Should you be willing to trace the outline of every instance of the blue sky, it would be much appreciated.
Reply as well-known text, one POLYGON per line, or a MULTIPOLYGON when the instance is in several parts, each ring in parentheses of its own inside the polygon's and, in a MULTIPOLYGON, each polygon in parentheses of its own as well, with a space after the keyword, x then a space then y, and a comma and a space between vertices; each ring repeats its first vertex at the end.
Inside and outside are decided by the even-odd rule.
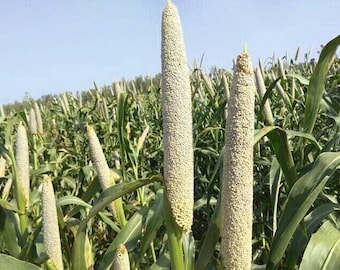
MULTIPOLYGON (((60 93, 66 91, 83 91, 93 87, 93 80, 98 86, 109 85, 115 80, 130 79, 140 75, 153 75, 160 72, 160 32, 161 14, 167 0, 102 0, 98 1, 82 0, 0 0, 0 104, 24 100, 26 93, 36 99, 43 95, 60 93)), ((303 61, 304 53, 310 52, 312 57, 316 57, 321 45, 340 34, 340 0, 298 0, 274 1, 264 0, 172 0, 177 6, 181 17, 189 65, 196 59, 198 63, 204 53, 203 68, 208 72, 212 66, 231 69, 232 61, 241 50, 246 40, 255 67, 259 58, 265 61, 274 54, 279 57, 287 55, 290 59, 294 57, 297 47, 301 47, 299 60, 303 61)))

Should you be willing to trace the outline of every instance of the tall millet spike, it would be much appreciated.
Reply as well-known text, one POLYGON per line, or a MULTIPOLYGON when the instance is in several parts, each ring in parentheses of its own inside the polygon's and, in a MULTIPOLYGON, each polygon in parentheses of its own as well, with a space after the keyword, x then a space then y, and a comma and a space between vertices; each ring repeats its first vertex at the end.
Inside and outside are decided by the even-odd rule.
POLYGON ((38 133, 42 135, 43 133, 43 125, 41 113, 40 108, 37 102, 35 102, 34 105, 34 109, 36 118, 37 128, 38 133))
POLYGON ((120 244, 117 249, 113 265, 113 269, 116 270, 130 270, 130 264, 129 259, 128 252, 124 244, 120 244))
POLYGON ((63 269, 61 246, 59 230, 58 224, 57 211, 55 197, 51 177, 47 175, 43 175, 42 192, 42 212, 43 240, 46 252, 49 256, 52 263, 57 270, 63 269))
MULTIPOLYGON (((91 126, 87 126, 87 133, 90 151, 91 153, 92 160, 97 171, 99 181, 101 186, 103 190, 105 190, 115 184, 111 176, 110 170, 108 165, 104 154, 98 138, 94 130, 91 126)), ((114 202, 113 202, 109 204, 109 208, 112 214, 115 219, 117 218, 116 208, 114 202)))
MULTIPOLYGON (((262 74, 259 68, 256 68, 255 73, 255 77, 256 81, 257 91, 259 95, 261 102, 266 92, 266 88, 264 80, 262 76, 262 74)), ((265 119, 268 125, 272 125, 274 124, 274 120, 269 100, 267 99, 264 104, 263 109, 263 113, 265 117, 265 119)))
POLYGON ((238 270, 244 269, 247 270, 251 269, 252 251, 252 214, 253 192, 253 149, 254 127, 254 116, 255 88, 252 65, 250 55, 245 51, 238 56, 235 64, 228 108, 228 114, 226 122, 225 137, 225 149, 222 188, 221 192, 222 196, 221 206, 222 212, 221 245, 221 252, 223 263, 223 269, 238 270))
POLYGON ((30 134, 35 135, 36 135, 38 131, 37 130, 37 124, 35 111, 32 107, 30 110, 29 117, 29 130, 30 134))
POLYGON ((189 76, 189 69, 186 56, 185 47, 179 15, 176 6, 169 0, 162 14, 162 43, 161 47, 162 69, 162 104, 164 143, 164 179, 166 195, 169 203, 172 214, 177 225, 184 231, 190 231, 193 218, 193 192, 194 188, 193 157, 192 111, 191 90, 189 76))
POLYGON ((15 158, 17 165, 17 174, 19 179, 19 183, 21 184, 23 194, 25 202, 25 207, 28 208, 29 206, 30 183, 29 168, 29 153, 27 133, 25 127, 21 124, 20 123, 17 129, 15 158))

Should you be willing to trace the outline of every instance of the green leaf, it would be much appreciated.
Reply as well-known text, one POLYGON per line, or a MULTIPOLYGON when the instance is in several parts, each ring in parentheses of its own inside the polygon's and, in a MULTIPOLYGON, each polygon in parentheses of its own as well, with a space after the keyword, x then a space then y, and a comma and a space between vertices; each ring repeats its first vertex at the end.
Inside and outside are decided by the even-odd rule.
POLYGON ((304 116, 304 131, 307 133, 311 133, 313 129, 316 120, 324 90, 324 86, 326 77, 329 69, 334 59, 336 52, 337 48, 340 44, 340 35, 328 42, 322 50, 317 64, 311 77, 309 85, 307 90, 306 97, 306 102, 304 116))
POLYGON ((2 243, 7 249, 10 254, 11 255, 15 257, 19 257, 21 250, 18 239, 19 229, 19 224, 18 224, 13 212, 6 210, 1 207, 0 208, 0 238, 2 243))
POLYGON ((19 257, 17 258, 23 260, 28 260, 32 261, 33 259, 32 254, 34 254, 33 256, 35 256, 36 252, 37 239, 42 228, 42 223, 39 223, 36 228, 34 228, 33 232, 30 233, 25 241, 23 246, 19 257))
POLYGON ((0 206, 4 208, 5 209, 16 212, 17 213, 24 214, 24 212, 20 211, 16 206, 2 199, 0 199, 0 206))
POLYGON ((300 137, 306 139, 312 143, 318 150, 321 150, 322 148, 321 146, 314 137, 310 134, 296 131, 290 130, 286 130, 287 136, 288 134, 288 139, 295 137, 300 137))
POLYGON ((221 222, 221 213, 220 200, 221 202, 220 196, 219 196, 213 215, 210 222, 209 226, 199 253, 196 261, 195 268, 197 270, 205 270, 210 261, 214 253, 216 244, 218 241, 220 236, 221 222))
POLYGON ((90 208, 93 206, 85 202, 81 199, 75 196, 69 195, 70 196, 65 196, 58 199, 56 203, 57 207, 60 207, 66 205, 70 205, 70 204, 74 205, 78 205, 83 206, 89 208, 90 208))
POLYGON ((292 188, 288 196, 286 206, 279 221, 278 228, 274 236, 267 265, 267 269, 275 269, 278 267, 293 234, 309 209, 323 188, 326 183, 336 170, 340 163, 340 153, 329 152, 320 154, 313 165, 313 166, 309 171, 299 178, 292 188))
POLYGON ((302 230, 301 226, 297 229, 293 236, 291 243, 287 249, 286 262, 286 268, 287 270, 291 269, 292 270, 295 266, 300 255, 304 250, 311 235, 324 219, 331 213, 335 211, 340 211, 340 204, 327 203, 322 205, 315 209, 305 217, 303 222, 306 230, 302 230))
POLYGON ((212 197, 211 198, 210 197, 208 201, 208 198, 201 198, 196 201, 195 200, 194 207, 194 211, 196 211, 202 208, 207 206, 208 204, 211 205, 216 205, 217 201, 216 198, 212 197))
POLYGON ((308 244, 301 262, 299 270, 338 270, 340 265, 340 232, 330 221, 326 221, 320 228, 317 232, 313 234, 308 244))
POLYGON ((3 254, 0 254, 0 263, 1 269, 6 269, 25 270, 37 270, 41 269, 41 268, 33 264, 23 261, 17 259, 11 256, 3 254))
POLYGON ((273 93, 273 90, 276 85, 280 79, 280 78, 277 79, 275 79, 270 85, 267 89, 261 101, 260 106, 260 111, 263 111, 264 105, 268 98, 269 99, 273 93))
POLYGON ((125 169, 126 159, 127 161, 126 151, 128 148, 126 144, 125 135, 124 137, 126 125, 125 122, 125 113, 127 109, 127 105, 128 97, 127 92, 123 91, 118 94, 117 106, 116 110, 117 114, 117 121, 118 139, 120 148, 121 158, 121 164, 122 168, 123 178, 126 179, 125 174, 126 170, 125 169))
MULTIPOLYGON (((82 201, 87 202, 89 202, 95 195, 95 194, 101 190, 101 187, 99 182, 98 177, 95 177, 88 188, 87 189, 85 193, 83 193, 81 197, 82 201)), ((78 213, 78 212, 83 208, 79 205, 75 207, 68 213, 67 214, 68 217, 71 217, 78 213)))
POLYGON ((251 269, 254 270, 265 270, 266 269, 266 265, 260 265, 252 264, 252 265, 251 269))
POLYGON ((138 241, 141 237, 142 233, 142 226, 145 218, 148 211, 148 207, 144 207, 137 212, 131 217, 123 228, 118 235, 114 239, 105 253, 101 262, 98 269, 99 270, 109 269, 113 261, 115 254, 116 250, 120 244, 124 244, 129 251, 135 248, 138 241))
POLYGON ((74 240, 73 252, 72 261, 73 269, 76 270, 80 270, 87 269, 86 267, 85 246, 86 238, 86 234, 83 230, 82 232, 78 234, 75 241, 74 240))
POLYGON ((286 74, 286 77, 294 78, 298 80, 300 83, 300 84, 304 85, 308 85, 309 84, 309 80, 301 75, 292 73, 293 74, 286 74))
POLYGON ((254 133, 254 145, 256 145, 263 137, 267 136, 267 134, 279 127, 273 126, 267 126, 260 129, 256 129, 254 133))
POLYGON ((272 160, 270 168, 269 182, 270 186, 269 185, 270 191, 271 199, 273 207, 273 233, 275 233, 277 228, 277 216, 279 200, 281 180, 282 180, 282 172, 279 165, 278 161, 276 157, 273 157, 272 160))
POLYGON ((111 218, 111 216, 108 216, 103 213, 104 212, 99 212, 98 214, 100 218, 101 218, 103 222, 110 226, 116 233, 119 233, 121 229, 120 228, 111 218))
POLYGON ((171 263, 170 262, 170 256, 168 252, 164 254, 163 255, 158 257, 157 262, 152 265, 149 269, 150 270, 169 270, 170 268, 171 263))
POLYGON ((145 232, 141 240, 140 253, 139 252, 140 255, 138 259, 138 264, 140 260, 142 258, 143 258, 147 250, 150 246, 151 242, 155 239, 156 234, 158 230, 163 223, 164 222, 163 207, 163 190, 162 190, 158 192, 156 200, 148 210, 148 215, 147 213, 145 228, 145 232))
MULTIPOLYGON (((255 130, 254 143, 255 145, 262 137, 267 136, 269 138, 276 156, 287 182, 290 188, 296 182, 297 176, 296 170, 293 158, 290 150, 287 136, 287 132, 281 128, 276 126, 270 126, 262 128, 261 130, 255 130)), ((298 135, 298 133, 295 134, 298 135)))
POLYGON ((101 194, 94 204, 88 215, 81 223, 78 229, 78 233, 77 234, 84 230, 88 221, 111 202, 125 195, 126 194, 136 190, 141 187, 156 181, 158 181, 161 179, 157 176, 155 176, 149 179, 135 181, 131 183, 120 183, 109 188, 102 192, 101 194))

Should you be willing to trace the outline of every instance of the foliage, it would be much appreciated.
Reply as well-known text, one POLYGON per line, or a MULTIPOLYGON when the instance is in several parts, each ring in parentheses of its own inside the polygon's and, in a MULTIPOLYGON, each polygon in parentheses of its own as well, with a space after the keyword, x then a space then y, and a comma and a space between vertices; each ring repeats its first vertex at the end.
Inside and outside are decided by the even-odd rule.
MULTIPOLYGON (((52 267, 43 245, 40 195, 42 179, 45 174, 52 176, 57 204, 58 221, 65 269, 109 269, 117 248, 122 242, 128 250, 132 269, 169 269, 170 263, 166 222, 167 216, 163 209, 162 163, 163 155, 160 76, 119 82, 124 98, 119 99, 114 85, 76 94, 68 93, 58 96, 47 96, 37 101, 42 114, 44 134, 28 134, 30 162, 30 207, 24 211, 18 206, 20 193, 15 193, 16 184, 15 137, 17 127, 21 121, 28 129, 28 110, 34 106, 34 100, 27 98, 24 103, 5 106, 5 115, 0 116, 0 153, 6 160, 6 172, 0 179, 0 266, 4 263, 27 269, 42 267, 52 267), (92 163, 86 133, 86 125, 91 125, 97 133, 111 171, 119 179, 115 185, 103 192, 98 181, 97 173, 92 163), (118 198, 122 198, 127 223, 123 226, 113 219, 106 206, 118 198), (26 230, 22 230, 22 221, 27 224, 26 230)), ((298 63, 293 59, 282 58, 284 74, 280 72, 276 59, 270 59, 262 71, 267 92, 262 99, 256 95, 254 150, 253 264, 255 270, 261 266, 270 269, 294 269, 300 265, 308 269, 308 260, 321 252, 325 255, 324 265, 331 265, 328 258, 332 247, 337 248, 339 233, 339 211, 340 91, 340 61, 334 54, 340 42, 338 36, 325 46, 316 65, 307 59, 304 63, 298 63), (270 100, 275 126, 267 126, 262 111, 266 99, 270 100)), ((220 216, 219 198, 223 151, 224 133, 225 110, 231 78, 229 71, 214 69, 207 75, 198 66, 191 73, 194 133, 195 206, 192 233, 183 237, 183 252, 187 269, 193 268, 192 260, 196 262, 195 269, 221 269, 219 252, 220 246, 219 238, 220 216)))

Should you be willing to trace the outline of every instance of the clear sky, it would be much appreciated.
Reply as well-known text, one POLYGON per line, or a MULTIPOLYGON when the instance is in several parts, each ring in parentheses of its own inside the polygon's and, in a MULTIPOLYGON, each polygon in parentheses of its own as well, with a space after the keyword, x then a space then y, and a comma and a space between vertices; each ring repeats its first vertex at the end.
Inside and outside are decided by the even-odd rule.
MULTIPOLYGON (((0 0, 0 104, 24 100, 26 93, 36 99, 43 95, 60 93, 66 91, 83 91, 93 87, 93 80, 98 86, 109 85, 115 80, 130 79, 140 75, 153 75, 159 73, 161 65, 160 52, 161 14, 167 0, 0 0)), ((198 63, 204 53, 203 68, 208 72, 212 66, 231 69, 232 61, 241 50, 246 40, 255 67, 259 57, 264 61, 274 54, 279 57, 287 55, 293 59, 298 46, 301 52, 299 60, 303 61, 304 53, 309 53, 316 58, 321 45, 340 34, 340 0, 279 0, 275 1, 265 0, 172 0, 177 6, 181 17, 189 65, 196 59, 198 63)))

